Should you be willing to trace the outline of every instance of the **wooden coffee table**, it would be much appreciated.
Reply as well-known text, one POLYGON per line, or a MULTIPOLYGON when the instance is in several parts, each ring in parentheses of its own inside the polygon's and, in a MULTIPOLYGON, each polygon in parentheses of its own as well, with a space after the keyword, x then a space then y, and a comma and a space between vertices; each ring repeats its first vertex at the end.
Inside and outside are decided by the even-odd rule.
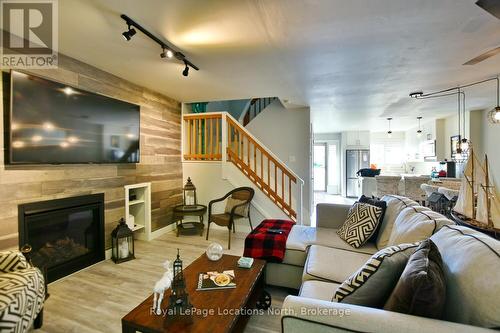
MULTIPOLYGON (((253 309, 264 291, 264 275, 265 261, 255 259, 251 269, 237 268, 238 256, 224 255, 220 260, 215 262, 211 261, 203 254, 183 270, 186 283, 186 290, 189 295, 189 300, 196 310, 213 311, 213 315, 196 314, 192 316, 192 323, 188 324, 181 322, 167 321, 163 315, 157 316, 152 313, 153 297, 152 295, 122 318, 122 333, 140 332, 147 333, 173 332, 206 332, 210 333, 237 332, 243 331, 249 316, 234 312, 241 309, 253 309), (225 270, 234 270, 235 274, 236 288, 232 289, 204 291, 196 291, 199 273, 210 271, 221 271, 225 270)), ((162 310, 166 309, 171 289, 167 290, 162 305, 162 310)))

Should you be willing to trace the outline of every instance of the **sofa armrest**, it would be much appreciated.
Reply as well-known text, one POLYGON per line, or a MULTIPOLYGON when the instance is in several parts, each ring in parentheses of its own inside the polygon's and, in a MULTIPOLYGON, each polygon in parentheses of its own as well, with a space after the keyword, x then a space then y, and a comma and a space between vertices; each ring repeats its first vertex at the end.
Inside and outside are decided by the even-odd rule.
POLYGON ((348 304, 323 301, 308 298, 293 296, 288 296, 283 303, 281 321, 283 333, 322 332, 350 332, 413 333, 429 332, 452 333, 466 333, 497 332, 488 329, 451 322, 409 315, 372 308, 348 304))
POLYGON ((332 228, 337 229, 341 227, 345 221, 351 205, 336 204, 320 203, 316 205, 316 227, 332 228))
POLYGON ((5 272, 11 272, 23 269, 29 268, 30 266, 24 255, 18 251, 2 251, 0 254, 0 271, 5 272))

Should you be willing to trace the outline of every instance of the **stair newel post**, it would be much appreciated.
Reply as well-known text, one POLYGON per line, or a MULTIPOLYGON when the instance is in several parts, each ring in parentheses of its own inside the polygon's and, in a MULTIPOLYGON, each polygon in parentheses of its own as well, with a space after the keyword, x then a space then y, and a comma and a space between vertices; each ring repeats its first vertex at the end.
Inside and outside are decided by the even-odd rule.
POLYGON ((221 156, 222 170, 222 177, 223 179, 227 179, 226 171, 227 167, 228 145, 228 141, 230 140, 230 136, 228 132, 227 115, 226 111, 222 113, 221 122, 221 146, 222 152, 221 156))
POLYGON ((300 178, 296 183, 297 190, 298 194, 296 200, 296 208, 297 214, 296 219, 298 224, 303 225, 303 182, 300 178))

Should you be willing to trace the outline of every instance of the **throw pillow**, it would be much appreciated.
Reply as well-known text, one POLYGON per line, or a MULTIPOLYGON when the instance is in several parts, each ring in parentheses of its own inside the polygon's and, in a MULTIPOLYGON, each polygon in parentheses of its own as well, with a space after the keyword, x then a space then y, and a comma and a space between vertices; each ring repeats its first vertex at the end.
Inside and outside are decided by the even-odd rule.
POLYGON ((424 240, 430 237, 444 225, 449 224, 453 224, 453 222, 442 215, 429 209, 429 208, 418 206, 404 208, 396 219, 387 245, 395 245, 403 243, 411 243, 424 240))
POLYGON ((436 245, 429 239, 423 241, 411 256, 395 288, 392 292, 384 307, 385 310, 426 317, 431 318, 440 319, 443 313, 446 295, 446 289, 442 258, 436 245))
POLYGON ((337 232, 340 237, 350 245, 355 248, 359 248, 371 237, 377 226, 380 220, 380 217, 382 210, 381 208, 364 203, 355 203, 350 209, 346 220, 342 226, 337 232))
MULTIPOLYGON (((225 209, 225 213, 229 213, 230 214, 234 206, 241 204, 245 202, 245 200, 240 200, 234 199, 230 197, 230 198, 227 199, 227 201, 225 209)), ((237 215, 246 217, 248 214, 248 203, 247 205, 241 206, 236 208, 235 213, 237 215)))
POLYGON ((390 295, 402 273, 410 256, 418 246, 416 242, 415 244, 404 244, 388 247, 374 254, 358 271, 353 274, 340 285, 335 292, 332 301, 378 308, 382 308, 390 295))
POLYGON ((405 197, 394 195, 386 195, 381 198, 381 200, 387 202, 387 208, 383 220, 382 219, 380 230, 377 239, 376 244, 378 249, 382 249, 388 246, 388 242, 391 234, 394 223, 397 217, 404 208, 414 206, 419 206, 418 203, 405 197))
POLYGON ((387 207, 387 203, 384 201, 373 198, 370 198, 364 195, 363 195, 359 198, 358 202, 365 203, 378 207, 380 207, 382 210, 381 216, 380 216, 378 225, 371 237, 370 237, 368 241, 371 241, 376 242, 377 237, 381 226, 382 225, 381 221, 383 221, 385 213, 387 207))

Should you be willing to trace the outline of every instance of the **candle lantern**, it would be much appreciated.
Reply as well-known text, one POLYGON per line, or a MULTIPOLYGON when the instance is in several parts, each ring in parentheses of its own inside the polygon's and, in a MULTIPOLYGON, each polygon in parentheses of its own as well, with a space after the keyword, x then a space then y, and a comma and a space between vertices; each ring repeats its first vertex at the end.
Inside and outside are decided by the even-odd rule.
POLYGON ((183 197, 184 205, 187 206, 197 206, 196 189, 189 176, 183 190, 183 197))
POLYGON ((119 263, 127 261, 135 258, 134 253, 134 241, 133 234, 132 230, 128 227, 123 217, 119 222, 118 226, 113 230, 111 234, 112 242, 112 259, 115 263, 119 263))

